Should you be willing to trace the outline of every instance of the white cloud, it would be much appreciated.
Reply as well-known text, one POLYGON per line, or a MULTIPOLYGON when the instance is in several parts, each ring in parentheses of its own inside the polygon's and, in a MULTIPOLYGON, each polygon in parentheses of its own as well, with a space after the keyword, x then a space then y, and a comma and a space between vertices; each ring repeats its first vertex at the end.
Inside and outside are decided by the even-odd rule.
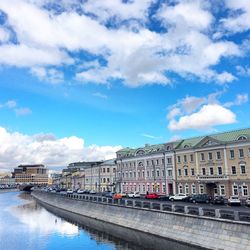
POLYGON ((15 109, 15 112, 17 116, 23 116, 32 114, 32 113, 31 109, 30 109, 26 107, 22 107, 24 108, 19 108, 15 109))
POLYGON ((234 33, 237 32, 241 32, 246 31, 250 29, 250 4, 249 0, 236 0, 238 1, 232 0, 229 0, 225 1, 226 6, 233 12, 232 15, 227 18, 225 18, 221 20, 225 29, 229 31, 234 33))
POLYGON ((239 94, 235 97, 237 98, 232 102, 228 102, 224 104, 224 107, 238 106, 248 102, 248 94, 239 94))
POLYGON ((4 43, 8 41, 10 37, 10 35, 7 29, 6 29, 2 27, 0 27, 0 42, 3 42, 4 43))
POLYGON ((236 116, 233 112, 226 108, 217 104, 206 104, 208 105, 203 105, 201 109, 197 112, 189 115, 183 116, 177 121, 175 120, 171 120, 168 126, 169 129, 173 131, 183 130, 190 129, 211 129, 213 126, 227 124, 231 124, 236 122, 236 116))
POLYGON ((173 72, 183 77, 195 76, 204 81, 210 81, 215 80, 220 83, 229 82, 235 80, 234 76, 227 72, 219 73, 213 68, 224 58, 235 56, 242 56, 239 46, 234 42, 218 39, 214 41, 208 33, 213 31, 213 23, 214 19, 209 2, 197 0, 191 1, 185 0, 162 4, 154 17, 163 25, 167 26, 166 32, 158 33, 148 29, 148 10, 154 0, 136 0, 125 3, 119 0, 94 1, 60 1, 48 0, 44 1, 38 0, 1 0, 0 9, 6 13, 8 25, 12 28, 18 40, 18 44, 0 45, 0 64, 32 68, 31 72, 39 77, 52 78, 52 82, 60 82, 62 78, 58 70, 51 74, 56 78, 48 76, 49 72, 41 72, 41 68, 51 67, 76 63, 75 70, 75 79, 86 83, 109 84, 111 79, 120 79, 126 86, 135 87, 152 84, 171 84, 171 79, 167 74, 173 72), (82 50, 94 55, 91 67, 79 70, 79 65, 84 65, 84 59, 73 55, 82 50), (59 13, 52 9, 47 10, 44 6, 47 2, 62 5, 63 12, 59 13), (105 60, 105 65, 98 64, 95 56, 99 56, 105 60), (105 26, 106 22, 114 25, 111 27, 105 26), (79 14, 80 9, 83 13, 79 14))
POLYGON ((169 121, 168 128, 173 131, 192 129, 196 129, 211 130, 214 126, 226 124, 231 124, 236 122, 236 114, 232 112, 229 108, 233 106, 242 105, 248 101, 248 94, 237 94, 237 95, 234 101, 223 103, 225 104, 220 103, 219 99, 225 91, 221 91, 210 94, 206 97, 200 97, 188 96, 182 99, 177 101, 177 103, 169 107, 168 106, 168 111, 167 118, 169 121))
POLYGON ((157 137, 157 136, 152 135, 144 133, 142 134, 141 135, 141 136, 151 139, 158 140, 163 138, 160 136, 157 137))
POLYGON ((0 126, 0 169, 12 168, 20 164, 25 164, 42 163, 51 166, 64 166, 71 162, 79 161, 100 160, 114 158, 115 156, 115 152, 121 149, 121 146, 101 146, 95 145, 85 146, 84 139, 74 136, 66 137, 57 139, 53 134, 43 134, 27 135, 16 132, 10 132, 0 126))
POLYGON ((16 107, 17 105, 16 101, 14 100, 10 100, 2 104, 0 104, 0 108, 5 108, 3 107, 11 109, 16 107))
POLYGON ((43 81, 52 83, 56 84, 57 83, 63 82, 64 78, 64 76, 63 72, 60 71, 53 68, 36 67, 32 67, 34 68, 31 68, 31 73, 39 78, 40 81, 43 81))
POLYGON ((103 99, 107 99, 109 97, 107 95, 97 92, 95 93, 92 94, 92 95, 99 98, 103 99))

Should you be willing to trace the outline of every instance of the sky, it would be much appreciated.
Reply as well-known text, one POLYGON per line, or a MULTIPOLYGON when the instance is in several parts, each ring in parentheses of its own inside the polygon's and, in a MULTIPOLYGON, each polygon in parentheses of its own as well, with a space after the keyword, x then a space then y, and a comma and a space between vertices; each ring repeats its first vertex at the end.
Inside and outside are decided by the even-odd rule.
POLYGON ((0 171, 7 171, 21 164, 30 164, 41 163, 50 167, 67 166, 70 162, 109 159, 115 157, 115 152, 124 147, 140 147, 146 144, 155 144, 190 137, 243 128, 250 127, 249 97, 250 87, 250 0, 244 0, 93 0, 0 0, 0 171))

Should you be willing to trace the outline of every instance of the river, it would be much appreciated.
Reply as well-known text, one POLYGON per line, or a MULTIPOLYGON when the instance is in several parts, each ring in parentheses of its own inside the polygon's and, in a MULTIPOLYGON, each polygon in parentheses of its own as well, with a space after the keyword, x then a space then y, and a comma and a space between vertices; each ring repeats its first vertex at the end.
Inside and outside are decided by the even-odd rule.
POLYGON ((29 193, 21 192, 7 192, 5 193, 0 193, 0 250, 43 250, 47 249, 56 250, 64 250, 71 249, 76 250, 80 249, 87 250, 112 250, 116 249, 135 250, 142 250, 138 247, 125 241, 116 239, 109 235, 67 221, 51 213, 36 203, 36 202, 29 193))

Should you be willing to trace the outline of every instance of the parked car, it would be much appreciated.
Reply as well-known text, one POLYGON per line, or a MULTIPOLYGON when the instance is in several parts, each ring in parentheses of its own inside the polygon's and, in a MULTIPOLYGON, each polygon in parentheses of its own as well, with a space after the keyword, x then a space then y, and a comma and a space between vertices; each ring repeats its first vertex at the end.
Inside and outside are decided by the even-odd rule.
POLYGON ((113 192, 105 192, 104 195, 102 194, 104 196, 108 198, 113 198, 114 194, 113 192))
POLYGON ((76 192, 79 194, 84 194, 84 190, 82 189, 80 189, 76 192))
POLYGON ((222 196, 215 196, 211 199, 211 203, 215 204, 219 204, 224 205, 225 204, 224 197, 222 196))
POLYGON ((228 205, 241 205, 241 201, 239 200, 238 196, 230 196, 228 200, 228 205))
POLYGON ((113 195, 113 199, 122 199, 123 197, 121 193, 116 193, 113 195))
POLYGON ((130 192, 132 193, 128 193, 127 196, 129 198, 140 198, 140 193, 138 192, 130 192))
POLYGON ((72 189, 68 189, 67 192, 67 194, 73 194, 73 190, 72 189))
POLYGON ((89 194, 96 194, 96 191, 94 190, 90 190, 89 194))
POLYGON ((174 201, 184 201, 189 197, 185 194, 175 194, 177 195, 173 195, 169 197, 169 200, 174 201))
POLYGON ((189 200, 190 202, 197 203, 209 203, 211 201, 211 197, 206 194, 195 194, 194 196, 193 194, 189 200))
POLYGON ((155 193, 148 193, 147 195, 146 193, 145 199, 158 199, 159 197, 159 195, 155 193))
POLYGON ((249 196, 246 200, 245 205, 249 207, 250 205, 250 198, 249 196))
POLYGON ((159 195, 158 200, 163 201, 169 201, 169 196, 162 196, 164 195, 160 196, 159 195))

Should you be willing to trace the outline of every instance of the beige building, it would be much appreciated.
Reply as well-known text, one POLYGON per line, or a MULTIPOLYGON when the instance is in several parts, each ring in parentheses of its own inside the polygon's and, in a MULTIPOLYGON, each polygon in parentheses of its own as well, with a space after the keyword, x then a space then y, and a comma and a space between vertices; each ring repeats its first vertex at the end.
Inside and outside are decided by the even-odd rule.
POLYGON ((175 149, 175 156, 176 181, 178 193, 192 194, 201 193, 206 193, 212 196, 217 195, 229 196, 233 195, 237 195, 244 198, 250 195, 250 129, 244 129, 215 134, 208 136, 191 138, 183 140, 175 149))
POLYGON ((15 168, 13 173, 12 174, 13 178, 15 178, 15 182, 19 184, 30 184, 43 185, 47 185, 48 183, 48 177, 47 170, 45 166, 41 164, 36 164, 38 165, 20 165, 16 168, 15 168))

